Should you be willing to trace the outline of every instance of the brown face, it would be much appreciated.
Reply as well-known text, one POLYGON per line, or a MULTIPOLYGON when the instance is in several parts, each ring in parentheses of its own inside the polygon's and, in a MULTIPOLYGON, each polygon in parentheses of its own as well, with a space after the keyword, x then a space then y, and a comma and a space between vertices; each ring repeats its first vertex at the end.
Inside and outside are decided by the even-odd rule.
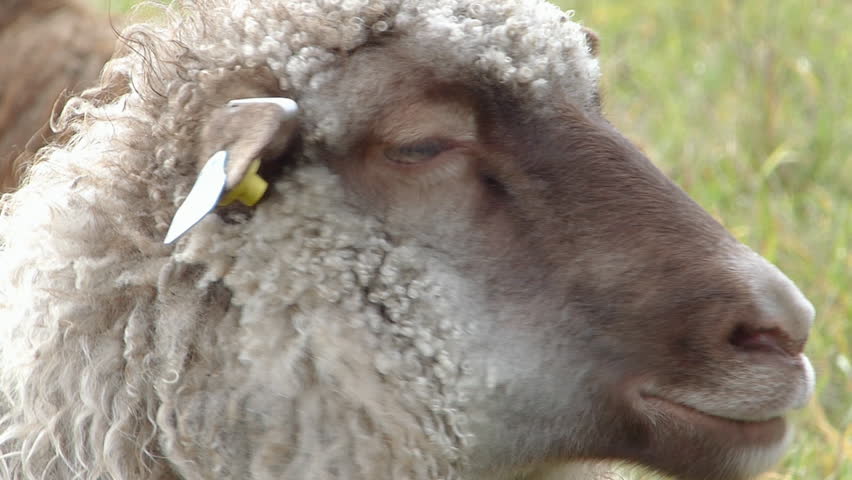
POLYGON ((734 239, 602 118, 597 106, 581 105, 555 90, 545 106, 477 78, 438 79, 431 66, 418 64, 409 47, 378 47, 359 52, 344 67, 334 95, 340 109, 352 112, 347 122, 350 143, 329 153, 355 204, 384 221, 390 234, 414 240, 484 293, 483 303, 470 310, 487 313, 475 337, 464 340, 471 367, 484 381, 470 408, 476 440, 470 461, 479 472, 535 469, 535 465, 581 459, 626 459, 689 479, 740 479, 756 474, 777 460, 788 436, 782 414, 803 404, 812 391, 812 370, 802 351, 814 313, 811 305, 783 274, 734 239))

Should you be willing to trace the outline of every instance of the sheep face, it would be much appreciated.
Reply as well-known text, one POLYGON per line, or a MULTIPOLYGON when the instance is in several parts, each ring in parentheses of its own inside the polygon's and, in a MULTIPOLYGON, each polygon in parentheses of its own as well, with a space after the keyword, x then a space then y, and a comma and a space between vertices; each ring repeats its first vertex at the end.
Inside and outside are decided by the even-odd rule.
POLYGON ((457 306, 482 319, 478 333, 462 340, 468 360, 482 381, 469 408, 476 439, 472 465, 492 470, 581 458, 619 458, 646 464, 683 478, 735 479, 755 475, 777 459, 788 437, 782 414, 803 404, 812 390, 812 369, 802 350, 814 314, 810 304, 784 275, 741 244, 661 173, 602 117, 598 104, 586 104, 557 88, 538 102, 493 82, 436 71, 434 56, 427 65, 415 45, 399 43, 360 51, 343 67, 333 92, 321 101, 349 115, 343 120, 348 140, 323 153, 361 211, 379 217, 393 237, 413 239, 436 262, 445 263, 480 296, 477 306, 457 306))
POLYGON ((597 101, 594 41, 550 3, 532 0, 387 0, 319 1, 184 0, 176 3, 171 22, 131 28, 123 34, 132 48, 106 66, 101 86, 68 104, 59 120, 74 137, 41 153, 20 190, 2 199, 0 225, 0 367, 0 476, 5 478, 160 479, 459 479, 556 478, 554 468, 579 460, 616 459, 641 464, 687 479, 739 480, 753 476, 777 460, 789 437, 782 415, 805 402, 812 389, 811 366, 801 352, 814 314, 809 302, 781 272, 736 241, 604 120, 597 101), (254 208, 225 207, 206 217, 174 245, 163 246, 165 232, 207 158, 224 149, 247 170, 258 155, 269 192, 254 208), (281 123, 262 105, 230 109, 232 98, 291 97, 302 109, 297 124, 281 123))

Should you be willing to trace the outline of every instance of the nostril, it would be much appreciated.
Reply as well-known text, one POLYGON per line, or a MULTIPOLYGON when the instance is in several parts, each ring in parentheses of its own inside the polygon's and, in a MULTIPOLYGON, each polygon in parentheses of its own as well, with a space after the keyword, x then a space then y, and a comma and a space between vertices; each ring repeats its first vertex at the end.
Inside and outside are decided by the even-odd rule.
POLYGON ((755 352, 779 353, 785 355, 794 356, 800 354, 803 346, 796 343, 786 334, 778 328, 753 328, 741 324, 736 327, 729 337, 729 343, 735 347, 744 351, 755 352))

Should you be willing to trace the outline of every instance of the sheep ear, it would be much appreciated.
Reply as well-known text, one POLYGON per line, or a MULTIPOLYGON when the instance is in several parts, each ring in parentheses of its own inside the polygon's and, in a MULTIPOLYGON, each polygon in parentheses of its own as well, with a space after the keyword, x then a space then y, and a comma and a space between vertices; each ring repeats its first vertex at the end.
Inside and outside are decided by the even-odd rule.
POLYGON ((589 52, 590 52, 592 56, 597 57, 599 53, 600 44, 600 40, 598 34, 592 30, 585 27, 581 27, 584 34, 586 38, 586 42, 589 48, 589 52))
POLYGON ((173 218, 164 242, 170 244, 188 231, 218 205, 226 206, 236 200, 246 205, 253 206, 261 199, 267 188, 267 182, 257 174, 262 162, 275 160, 281 157, 295 135, 298 124, 297 118, 298 106, 294 101, 286 98, 249 98, 229 101, 225 106, 213 112, 202 130, 200 170, 195 183, 173 218))
POLYGON ((225 149, 228 153, 226 191, 231 192, 246 179, 256 174, 256 168, 260 162, 273 161, 281 156, 293 139, 298 123, 297 119, 298 107, 294 101, 287 98, 270 97, 268 98, 248 98, 229 101, 227 105, 213 112, 205 125, 202 134, 202 156, 199 160, 202 166, 213 153, 225 149))

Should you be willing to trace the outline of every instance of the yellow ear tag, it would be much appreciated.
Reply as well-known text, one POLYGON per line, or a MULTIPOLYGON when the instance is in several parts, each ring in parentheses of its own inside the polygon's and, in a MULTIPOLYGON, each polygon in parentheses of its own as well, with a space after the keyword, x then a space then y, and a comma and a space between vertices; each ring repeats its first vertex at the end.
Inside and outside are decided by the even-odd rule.
POLYGON ((268 183, 262 177, 257 174, 261 163, 259 159, 255 159, 248 168, 242 180, 231 190, 227 193, 223 199, 219 202, 218 206, 227 206, 237 200, 247 206, 253 206, 258 203, 268 188, 268 183))

